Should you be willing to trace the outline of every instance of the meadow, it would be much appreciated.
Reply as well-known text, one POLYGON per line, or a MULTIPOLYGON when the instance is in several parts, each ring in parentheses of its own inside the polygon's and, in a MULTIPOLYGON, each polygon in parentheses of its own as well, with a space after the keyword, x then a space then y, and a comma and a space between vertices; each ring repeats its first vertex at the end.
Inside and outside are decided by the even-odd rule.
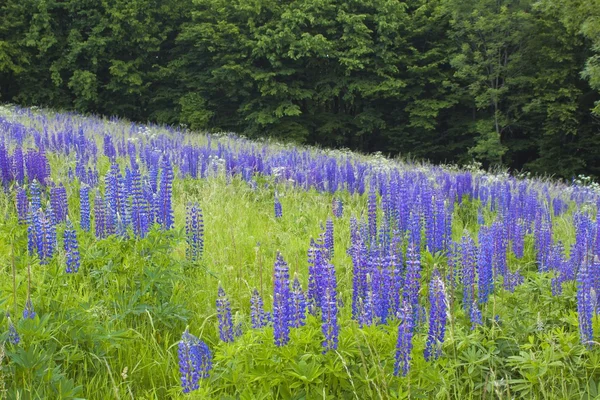
POLYGON ((597 345, 600 286, 600 190, 585 179, 570 183, 443 166, 263 141, 253 141, 231 134, 200 134, 163 126, 144 126, 121 120, 4 106, 0 112, 0 310, 0 399, 209 399, 592 399, 600 397, 600 352, 597 345))

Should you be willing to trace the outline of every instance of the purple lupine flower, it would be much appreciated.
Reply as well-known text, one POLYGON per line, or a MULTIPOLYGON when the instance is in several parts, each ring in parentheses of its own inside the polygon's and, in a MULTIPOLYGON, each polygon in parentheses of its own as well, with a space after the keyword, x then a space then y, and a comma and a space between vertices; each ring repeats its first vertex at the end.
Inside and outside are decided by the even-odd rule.
POLYGON ((112 142, 112 138, 109 134, 105 134, 104 139, 104 155, 108 157, 111 162, 114 162, 116 159, 116 150, 112 142))
POLYGON ((535 239, 536 258, 539 272, 546 272, 548 269, 548 259, 552 243, 552 239, 551 222, 546 220, 541 211, 536 214, 534 235, 535 239))
MULTIPOLYGON (((407 266, 406 270, 405 285, 405 289, 403 295, 404 301, 408 302, 412 311, 416 312, 418 308, 421 273, 420 254, 416 252, 415 247, 412 243, 410 243, 407 250, 406 261, 407 266)), ((414 319, 410 322, 414 321, 414 319)))
POLYGON ((105 185, 106 215, 105 219, 106 223, 106 231, 107 235, 115 233, 117 229, 119 209, 118 206, 119 193, 118 182, 119 168, 117 164, 114 162, 105 177, 105 185))
POLYGON ((412 342, 414 325, 413 324, 413 316, 414 312, 409 302, 404 300, 400 316, 401 322, 398 328, 398 332, 394 368, 394 375, 397 376, 401 375, 405 377, 408 373, 410 368, 411 353, 413 345, 412 342))
POLYGON ((475 271, 476 267, 475 262, 475 256, 477 251, 476 246, 472 238, 465 233, 461 242, 462 260, 461 258, 462 270, 463 296, 463 306, 466 312, 469 312, 471 306, 475 300, 475 271))
POLYGON ((306 313, 306 298, 304 292, 300 283, 297 276, 295 276, 292 286, 291 295, 290 309, 291 321, 291 327, 300 327, 305 325, 306 313))
POLYGON ((217 311, 219 326, 219 335, 221 340, 227 343, 229 342, 233 342, 234 338, 233 331, 233 324, 232 319, 230 302, 226 295, 224 290, 221 285, 219 285, 218 292, 218 296, 216 302, 217 311))
POLYGON ((34 319, 36 315, 36 313, 34 310, 34 308, 30 297, 28 297, 23 311, 23 319, 34 319))
POLYGON ((359 316, 363 314, 363 308, 365 304, 365 300, 367 295, 367 279, 368 271, 366 267, 367 259, 367 247, 358 233, 353 241, 351 256, 352 256, 353 268, 353 288, 352 311, 352 315, 353 319, 358 319, 359 316))
POLYGON ((469 313, 469 316, 472 324, 471 326, 471 330, 475 329, 477 325, 482 325, 482 316, 481 312, 478 307, 477 303, 474 301, 471 305, 469 313))
POLYGON ((31 202, 30 200, 31 205, 30 210, 34 213, 38 211, 38 210, 42 208, 41 191, 40 184, 36 181, 35 181, 31 184, 30 188, 31 202))
POLYGON ((44 249, 43 248, 43 242, 41 242, 42 238, 38 241, 39 232, 44 231, 39 220, 39 216, 37 212, 33 213, 30 209, 28 219, 29 224, 27 229, 28 245, 28 252, 30 256, 33 256, 36 251, 40 248, 44 249))
POLYGON ((567 272, 565 267, 567 263, 564 257, 564 245, 560 241, 552 247, 551 253, 549 259, 549 268, 555 270, 558 275, 551 279, 552 294, 556 296, 562 293, 562 283, 567 280, 567 272))
POLYGON ((594 313, 594 304, 595 302, 593 290, 593 278, 590 264, 583 263, 580 268, 577 277, 577 306, 580 337, 582 344, 591 349, 593 342, 593 333, 592 320, 594 313))
POLYGON ((18 223, 23 224, 27 222, 27 216, 29 211, 28 208, 28 201, 27 194, 24 188, 18 188, 16 192, 16 206, 18 218, 18 223))
POLYGON ((56 227, 53 222, 54 218, 54 214, 51 206, 47 207, 47 212, 45 215, 40 209, 40 220, 43 227, 43 232, 41 235, 43 239, 43 251, 40 257, 42 264, 47 264, 53 256, 56 246, 57 240, 56 231, 56 227))
POLYGON ((334 197, 332 201, 332 209, 333 215, 337 218, 341 218, 343 215, 343 204, 342 200, 336 197, 334 197))
POLYGON ((163 163, 160 184, 160 189, 158 197, 158 210, 157 221, 165 231, 173 228, 174 220, 172 200, 173 170, 171 164, 165 156, 163 163))
POLYGON ((18 345, 20 341, 20 337, 17 331, 15 326, 12 321, 10 317, 10 315, 7 311, 6 315, 8 320, 8 340, 11 344, 16 345, 18 345))
POLYGON ((104 202, 101 195, 97 190, 96 195, 94 202, 94 218, 95 232, 96 238, 101 239, 106 237, 106 214, 104 202))
POLYGON ((429 288, 429 299, 431 306, 429 318, 429 329, 424 356, 426 361, 438 359, 441 353, 444 340, 448 306, 446 292, 444 284, 437 270, 435 270, 429 288))
POLYGON ((324 296, 322 300, 322 329, 325 339, 323 342, 324 352, 337 349, 339 333, 337 295, 337 283, 334 266, 328 263, 326 263, 323 282, 324 288, 324 296))
POLYGON ((392 240, 392 245, 390 249, 390 256, 392 267, 392 296, 390 300, 392 307, 392 315, 397 316, 402 306, 401 299, 401 293, 405 283, 403 255, 401 247, 401 242, 402 238, 399 233, 400 232, 395 231, 392 240))
POLYGON ((493 239, 491 230, 487 227, 481 227, 479 234, 479 250, 477 259, 478 281, 478 285, 479 303, 487 303, 489 296, 493 291, 493 270, 492 266, 493 252, 493 239))
POLYGON ((289 269, 287 264, 278 251, 274 269, 274 285, 273 308, 274 340, 276 346, 284 346, 289 342, 290 326, 290 300, 291 296, 289 284, 289 269))
POLYGON ((359 313, 357 319, 361 328, 365 326, 371 326, 374 321, 375 312, 373 290, 372 280, 370 274, 367 273, 365 280, 365 292, 364 297, 360 297, 358 300, 358 311, 359 313))
POLYGON ((323 245, 311 239, 311 240, 308 252, 309 276, 308 289, 308 301, 309 311, 314 314, 317 308, 321 308, 324 290, 324 286, 322 285, 323 275, 323 271, 326 261, 324 256, 323 245))
POLYGON ((515 225, 513 238, 512 239, 512 248, 513 252, 517 258, 522 258, 524 254, 524 243, 526 231, 524 223, 518 221, 515 225))
POLYGON ((257 289, 254 289, 250 300, 251 304, 251 323, 253 329, 258 329, 266 326, 267 322, 267 316, 265 315, 264 306, 263 300, 259 293, 257 289))
POLYGON ((212 355, 207 345, 202 341, 190 333, 186 330, 182 336, 178 346, 178 353, 181 381, 183 392, 188 393, 199 388, 199 378, 207 378, 212 367, 212 355))
POLYGON ((409 242, 414 246, 414 252, 420 252, 421 246, 421 217, 418 211, 414 210, 410 215, 409 220, 409 242))
POLYGON ((524 278, 519 271, 515 271, 514 273, 510 271, 508 271, 505 277, 505 283, 504 285, 506 290, 510 292, 514 292, 515 288, 519 285, 523 283, 524 279, 524 278))
POLYGON ((334 255, 334 228, 332 219, 328 218, 326 222, 326 228, 323 237, 323 242, 325 254, 327 260, 331 260, 334 255))
POLYGON ((54 214, 54 218, 53 223, 56 224, 63 222, 66 220, 68 214, 68 210, 67 193, 65 188, 62 183, 59 186, 51 188, 50 195, 50 201, 54 214))
POLYGON ((277 195, 275 195, 274 204, 274 210, 275 218, 281 218, 282 216, 282 205, 277 195))
POLYGON ((13 156, 14 178, 19 184, 23 184, 25 175, 24 168, 24 161, 22 147, 18 144, 14 151, 13 156))
POLYGON ((80 256, 78 248, 78 244, 75 230, 70 220, 67 220, 66 228, 64 232, 64 248, 66 255, 66 273, 74 273, 78 272, 80 265, 80 256))
POLYGON ((376 240, 377 232, 377 198, 375 189, 376 185, 375 177, 373 177, 369 188, 368 205, 368 210, 369 242, 372 243, 376 240))
POLYGON ((80 190, 80 225, 81 229, 89 232, 91 228, 90 217, 89 189, 89 186, 83 184, 80 190))
POLYGON ((378 280, 377 289, 377 295, 375 298, 376 302, 375 306, 376 314, 381 325, 387 323, 389 312, 392 306, 391 302, 393 297, 392 290, 392 260, 389 254, 389 246, 387 246, 387 251, 385 248, 380 251, 378 259, 379 268, 378 272, 376 267, 373 272, 373 276, 376 276, 378 280), (383 254, 384 252, 388 254, 383 254))
POLYGON ((187 242, 186 255, 189 260, 195 262, 202 258, 204 247, 204 227, 201 207, 196 203, 188 203, 186 210, 186 240, 187 242))
POLYGON ((494 278, 500 275, 504 276, 507 271, 507 249, 508 241, 506 228, 502 222, 498 221, 492 224, 492 232, 494 243, 493 270, 494 274, 494 278))
POLYGON ((149 228, 148 212, 147 207, 148 205, 146 200, 143 195, 143 191, 141 178, 139 168, 136 164, 131 173, 131 189, 130 193, 131 201, 131 220, 133 227, 134 235, 141 238, 145 237, 148 232, 149 228))

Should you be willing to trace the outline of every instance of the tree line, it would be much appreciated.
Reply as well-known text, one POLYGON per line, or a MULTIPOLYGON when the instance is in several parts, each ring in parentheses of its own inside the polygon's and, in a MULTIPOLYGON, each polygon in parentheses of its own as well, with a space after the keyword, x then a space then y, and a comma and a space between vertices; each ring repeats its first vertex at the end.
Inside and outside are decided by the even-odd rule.
POLYGON ((436 162, 468 162, 475 159, 487 165, 500 164, 511 168, 568 178, 581 173, 600 177, 600 0, 135 0, 5 0, 0 8, 0 100, 25 105, 38 105, 168 124, 184 124, 193 129, 236 132, 251 137, 272 137, 304 143, 423 158, 436 162))

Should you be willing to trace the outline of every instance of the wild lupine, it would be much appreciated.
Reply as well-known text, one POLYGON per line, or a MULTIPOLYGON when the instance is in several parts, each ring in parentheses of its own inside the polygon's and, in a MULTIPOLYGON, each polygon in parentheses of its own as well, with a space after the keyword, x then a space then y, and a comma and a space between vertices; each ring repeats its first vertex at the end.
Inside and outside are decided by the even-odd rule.
POLYGON ((379 323, 383 324, 387 323, 389 312, 392 306, 393 295, 392 290, 392 271, 393 265, 389 253, 389 246, 386 246, 388 249, 383 249, 378 258, 379 270, 373 270, 373 275, 377 277, 378 281, 377 288, 377 296, 375 296, 375 303, 376 314, 379 320, 379 323), (383 254, 384 251, 389 254, 383 254))
POLYGON ((512 243, 512 248, 513 252, 517 258, 522 258, 524 254, 524 242, 526 230, 524 224, 521 222, 517 222, 515 225, 515 230, 512 243))
POLYGON ((118 165, 114 162, 105 177, 105 192, 106 208, 105 206, 106 216, 105 218, 107 235, 116 233, 118 222, 118 215, 119 211, 118 206, 119 194, 118 181, 119 169, 118 165))
POLYGON ((80 225, 81 229, 89 232, 91 228, 90 217, 89 191, 89 186, 83 184, 80 190, 80 225))
POLYGON ((96 196, 94 202, 94 218, 95 232, 96 238, 101 239, 106 237, 106 211, 104 201, 99 191, 97 191, 96 196))
MULTIPOLYGON (((51 216, 47 216, 40 208, 34 213, 30 213, 28 231, 28 244, 29 254, 33 255, 36 251, 42 264, 47 264, 52 256, 53 256, 56 242, 56 232, 54 226, 50 220, 51 216)), ((49 207, 50 215, 51 213, 51 208, 49 207)))
POLYGON ((146 200, 143 195, 143 191, 141 178, 139 168, 136 164, 131 173, 131 190, 130 192, 131 204, 130 212, 134 235, 141 238, 145 237, 148 232, 149 228, 148 210, 147 209, 148 205, 146 200))
POLYGON ((276 346, 284 346, 289 342, 290 326, 290 299, 291 297, 289 281, 289 272, 288 265, 278 251, 274 269, 274 285, 273 308, 274 340, 276 346))
POLYGON ((481 312, 478 307, 477 303, 474 300, 470 308, 469 312, 469 316, 471 321, 471 330, 475 329, 477 325, 482 325, 482 316, 481 312))
POLYGON ((361 328, 365 326, 370 326, 373 324, 375 316, 375 310, 373 298, 373 287, 371 278, 370 274, 366 274, 366 278, 365 291, 364 297, 360 297, 358 300, 358 311, 359 313, 357 319, 361 328))
POLYGON ((36 315, 36 313, 34 310, 34 308, 30 297, 28 297, 23 311, 23 319, 34 319, 36 315))
POLYGON ((592 320, 594 313, 594 305, 595 301, 593 289, 594 283, 590 264, 583 264, 580 268, 577 277, 577 306, 580 337, 581 341, 586 347, 591 348, 593 343, 593 335, 592 320))
POLYGON ((47 263, 50 260, 54 254, 57 244, 57 238, 56 227, 53 221, 55 220, 53 210, 51 206, 48 205, 46 215, 44 219, 44 258, 47 263))
POLYGON ((66 255, 66 273, 74 273, 78 272, 80 265, 80 256, 78 248, 78 244, 76 236, 76 232, 70 220, 67 220, 67 224, 64 233, 64 248, 66 255))
MULTIPOLYGON (((407 263, 405 282, 405 289, 403 295, 404 301, 408 302, 412 311, 416 313, 419 300, 418 296, 420 288, 421 271, 420 256, 415 250, 415 246, 411 243, 408 247, 406 258, 406 265, 407 263)), ((414 319, 411 319, 411 324, 412 322, 414 319)))
POLYGON ((31 205, 30 209, 33 213, 37 212, 41 207, 42 209, 41 190, 40 186, 37 181, 33 181, 33 184, 32 182, 30 188, 31 202, 30 200, 31 205))
POLYGON ((187 243, 186 254, 188 259, 192 261, 196 261, 202 258, 204 246, 204 229, 202 211, 200 207, 197 203, 188 203, 186 210, 186 239, 187 243))
POLYGON ((352 311, 353 319, 358 319, 360 315, 362 315, 366 297, 367 295, 367 278, 368 272, 366 268, 367 258, 368 258, 366 245, 363 241, 359 234, 357 235, 355 240, 353 240, 351 256, 352 256, 353 268, 353 288, 352 311))
POLYGON ((54 214, 54 218, 53 223, 56 224, 63 222, 66 220, 68 214, 68 210, 67 193, 65 188, 62 183, 59 186, 51 188, 50 195, 50 201, 54 214))
POLYGON ((473 240, 469 235, 464 235, 461 244, 462 260, 461 258, 462 270, 463 296, 463 306, 466 311, 470 311, 471 304, 475 301, 475 257, 477 249, 473 240))
POLYGON ((280 201, 278 196, 276 194, 274 202, 274 210, 275 218, 281 218, 282 216, 282 205, 280 201))
POLYGON ((392 298, 390 299, 393 309, 393 315, 396 316, 400 310, 401 306, 401 295, 404 285, 404 270, 402 250, 400 246, 401 242, 401 237, 399 232, 394 232, 394 235, 392 239, 392 245, 390 249, 390 256, 392 267, 392 298))
POLYGON ((182 335, 178 348, 178 353, 181 382, 184 394, 199 388, 199 382, 200 378, 207 378, 212 367, 212 355, 207 345, 202 341, 190 333, 186 330, 182 335))
POLYGON ((326 222, 326 228, 323 237, 323 244, 326 251, 325 255, 328 260, 332 259, 334 255, 334 230, 333 221, 329 217, 326 222))
POLYGON ((556 271, 556 275, 551 281, 552 290, 552 294, 556 296, 562 293, 562 282, 566 280, 564 275, 565 271, 564 265, 566 262, 564 259, 564 245, 560 241, 552 247, 551 253, 549 259, 549 268, 556 271))
POLYGON ((295 276, 292 286, 291 295, 290 309, 291 321, 291 327, 299 327, 305 325, 306 313, 306 298, 304 292, 300 283, 297 276, 295 276))
POLYGON ((343 203, 341 199, 337 198, 333 198, 332 203, 332 209, 333 215, 337 218, 341 218, 343 215, 343 203))
POLYGON ((493 257, 494 277, 495 278, 499 275, 505 276, 507 269, 507 247, 508 243, 507 232, 506 228, 502 222, 498 221, 493 223, 492 228, 492 232, 494 243, 494 253, 493 257))
POLYGON ((321 304, 323 296, 324 288, 321 284, 322 283, 323 269, 326 262, 322 244, 318 243, 311 239, 308 254, 309 273, 308 292, 308 303, 311 313, 316 313, 316 308, 321 308, 321 304))
POLYGON ((27 222, 28 208, 28 201, 27 194, 24 188, 18 188, 16 192, 16 206, 19 224, 23 224, 27 222))
POLYGON ((217 313, 219 325, 219 335, 221 340, 225 342, 233 342, 234 338, 233 331, 233 324, 232 319, 230 302, 225 293, 224 289, 219 285, 218 292, 218 296, 216 301, 217 313))
POLYGON ((372 179, 369 190, 368 203, 368 211, 369 241, 370 243, 374 242, 377 235, 377 199, 375 190, 376 184, 375 179, 372 179))
POLYGON ((172 228, 174 223, 172 200, 173 169, 170 163, 166 157, 163 162, 160 184, 160 190, 157 198, 158 202, 157 213, 157 222, 161 225, 163 229, 167 230, 172 228))
POLYGON ((409 302, 405 300, 400 315, 401 322, 398 328, 398 332, 394 368, 394 375, 397 376, 401 375, 405 377, 408 373, 410 368, 411 353, 413 345, 412 342, 414 326, 413 323, 413 316, 414 312, 409 302))
POLYGON ((8 320, 8 340, 11 344, 16 345, 18 345, 20 341, 20 337, 17 331, 15 326, 12 321, 10 317, 10 315, 7 311, 6 316, 8 320))
POLYGON ((409 242, 414 246, 414 252, 420 252, 421 246, 421 216, 418 211, 414 211, 410 214, 409 221, 409 242))
POLYGON ((514 273, 510 271, 508 271, 505 276, 505 280, 504 285, 505 289, 510 292, 514 292, 515 288, 519 285, 524 282, 524 277, 521 275, 519 271, 515 271, 514 273))
POLYGON ((488 227, 481 227, 479 233, 479 250, 477 259, 478 281, 479 303, 487 303, 489 296, 493 291, 493 270, 492 266, 493 250, 493 240, 491 232, 488 227))
POLYGON ((23 184, 25 175, 24 168, 24 161, 22 148, 19 144, 15 149, 13 154, 14 174, 14 178, 19 184, 23 184))
POLYGON ((112 142, 112 138, 109 134, 105 134, 104 139, 104 155, 108 157, 111 162, 114 162, 116 158, 116 150, 112 142))
POLYGON ((322 300, 322 329, 325 339, 323 342, 324 352, 337 349, 339 332, 337 297, 337 283, 334 266, 328 263, 327 262, 324 273, 324 279, 322 283, 324 287, 324 296, 322 300))
POLYGON ((431 306, 429 317, 429 329, 424 356, 426 361, 439 358, 444 340, 448 306, 446 292, 444 284, 440 277, 439 273, 436 269, 429 287, 429 299, 431 306))
POLYGON ((251 304, 251 320, 252 328, 257 329, 261 328, 267 325, 268 319, 267 315, 265 313, 263 300, 259 293, 257 289, 254 289, 250 300, 251 304))

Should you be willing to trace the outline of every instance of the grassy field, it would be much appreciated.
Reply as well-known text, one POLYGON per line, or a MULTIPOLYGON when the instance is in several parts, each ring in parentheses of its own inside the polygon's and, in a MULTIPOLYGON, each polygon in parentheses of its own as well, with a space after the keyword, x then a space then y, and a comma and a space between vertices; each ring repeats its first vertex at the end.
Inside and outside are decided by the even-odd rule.
POLYGON ((0 399, 106 399, 225 398, 238 399, 380 399, 413 398, 468 399, 593 399, 600 395, 597 304, 600 291, 597 191, 591 186, 528 179, 402 162, 349 153, 253 142, 230 135, 197 135, 157 126, 144 127, 119 121, 4 107, 0 111, 0 171, 4 189, 0 194, 0 306, 5 312, 0 318, 0 399), (307 301, 306 323, 294 328, 276 321, 288 308, 274 310, 274 265, 278 251, 289 266, 287 290, 297 276, 307 301), (212 364, 208 377, 199 379, 197 389, 184 393, 181 380, 181 340, 185 330, 209 346, 212 364), (80 260, 78 272, 66 273, 74 253, 64 247, 67 221, 51 221, 59 213, 51 192, 62 183, 66 190, 67 217, 74 227, 80 260), (49 221, 39 232, 55 232, 39 249, 53 248, 51 256, 43 257, 37 246, 35 206, 19 222, 18 191, 24 189, 29 203, 36 204, 34 179, 39 180, 41 212, 49 221), (195 260, 189 257, 188 203, 201 206, 204 228, 202 257, 195 260), (230 304, 233 342, 221 341, 216 300, 221 285, 230 304), (253 328, 250 299, 255 288, 274 317, 263 327, 253 328), (115 233, 97 234, 99 198, 103 198, 105 218, 116 221, 115 233), (121 216, 107 184, 113 163, 122 176, 116 195, 125 211, 121 216), (82 229, 81 188, 89 187, 91 230, 82 229), (136 233, 137 203, 149 218, 147 231, 136 233), (411 356, 404 375, 395 369, 397 353, 411 356), (323 243, 328 218, 333 227, 333 253, 323 243), (311 238, 317 243, 312 251, 323 252, 319 269, 310 260, 311 238), (289 343, 277 347, 274 337, 289 329, 289 343), (326 325, 332 329, 336 345, 324 347, 326 325), (171 227, 158 209, 161 203, 175 219, 171 227), (136 182, 126 171, 139 171, 140 198, 135 194, 136 182), (32 319, 22 315, 29 298, 36 314, 32 319), (424 356, 427 349, 440 349, 440 358, 424 356), (334 216, 334 203, 343 203, 342 216, 334 216), (399 332, 410 332, 410 346, 399 338, 399 332), (281 204, 281 218, 274 213, 277 198, 281 204), (164 176, 169 167, 174 172, 172 183, 164 176))

